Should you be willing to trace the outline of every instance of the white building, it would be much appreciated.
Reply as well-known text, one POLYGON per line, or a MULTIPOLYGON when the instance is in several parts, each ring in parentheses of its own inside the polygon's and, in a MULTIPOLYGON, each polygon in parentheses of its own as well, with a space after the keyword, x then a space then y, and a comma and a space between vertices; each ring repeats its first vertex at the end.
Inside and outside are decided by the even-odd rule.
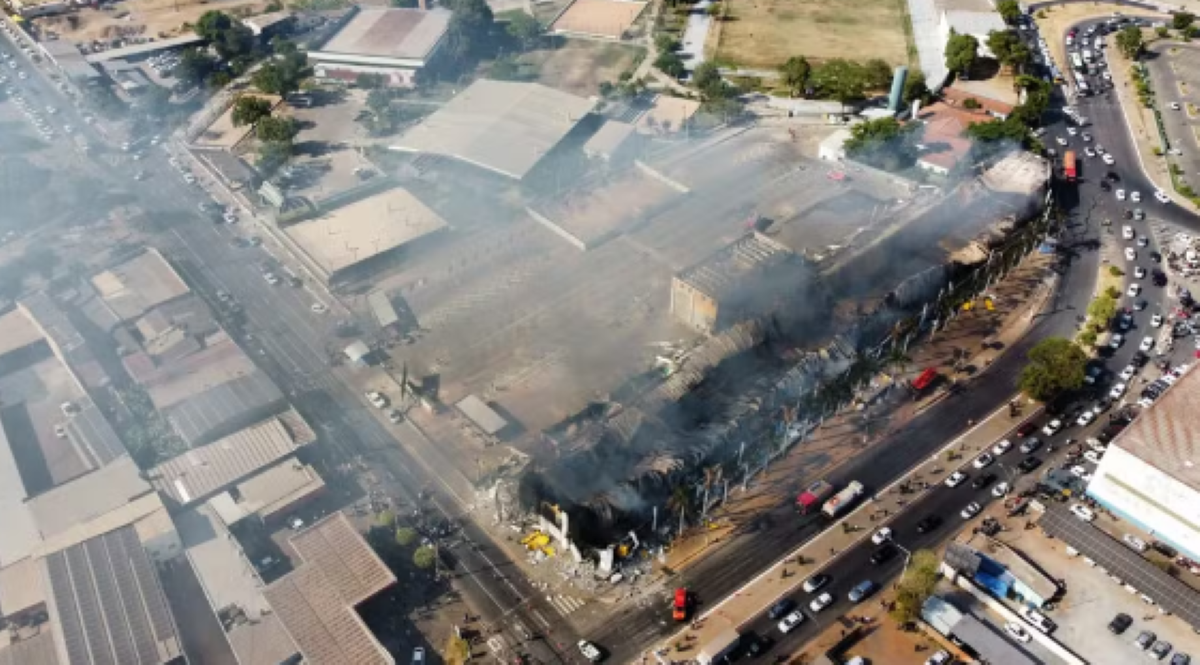
POLYGON ((361 73, 382 74, 387 84, 393 86, 412 86, 414 77, 418 71, 428 66, 444 43, 451 15, 449 10, 437 8, 431 10, 398 8, 364 8, 351 13, 341 28, 322 46, 308 52, 308 57, 318 78, 354 81, 361 73))
POLYGON ((1200 559, 1200 411, 1194 407, 1200 399, 1200 372, 1192 371, 1186 374, 1153 405, 1141 413, 1131 425, 1114 438, 1088 487, 1087 494, 1117 515, 1176 548, 1193 559, 1200 559))

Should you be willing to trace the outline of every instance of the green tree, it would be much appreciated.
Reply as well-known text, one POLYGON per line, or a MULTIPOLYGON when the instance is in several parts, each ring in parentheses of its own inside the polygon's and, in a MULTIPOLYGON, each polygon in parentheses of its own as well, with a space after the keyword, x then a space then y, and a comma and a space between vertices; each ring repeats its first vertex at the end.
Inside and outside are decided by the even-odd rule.
POLYGON ((1083 385, 1087 356, 1081 348, 1066 338, 1052 337, 1039 342, 1027 355, 1029 362, 1022 370, 1019 382, 1020 389, 1035 400, 1044 401, 1052 399, 1065 391, 1078 389, 1083 385))
POLYGON ((838 58, 834 58, 813 69, 810 79, 814 87, 822 97, 836 100, 844 104, 862 100, 867 86, 866 76, 862 66, 857 63, 838 58))
POLYGON ((385 77, 381 74, 363 72, 358 74, 355 81, 355 85, 360 88, 371 90, 384 87, 385 83, 385 77))
POLYGON ((216 60, 198 49, 192 48, 183 51, 179 62, 174 70, 174 75, 180 80, 193 85, 198 85, 204 82, 216 69, 216 60))
POLYGON ((1156 34, 1159 38, 1167 38, 1169 35, 1169 29, 1164 26, 1159 26, 1155 28, 1156 34))
POLYGON ((982 105, 974 98, 968 98, 962 102, 963 108, 970 110, 975 110, 980 109, 982 105))
POLYGON ((1195 15, 1188 12, 1177 12, 1172 15, 1171 23, 1171 27, 1177 30, 1183 30, 1192 25, 1195 20, 1195 15))
POLYGON ((707 101, 728 99, 731 95, 732 90, 720 75, 717 65, 709 60, 697 66, 692 74, 692 85, 700 92, 703 99, 707 101))
POLYGON ((926 102, 932 95, 927 86, 926 79, 922 71, 910 71, 905 83, 903 90, 903 101, 910 104, 916 101, 926 102))
POLYGON ((375 516, 375 523, 378 527, 386 529, 394 529, 396 525, 396 515, 392 510, 385 510, 378 512, 375 516))
POLYGON ((390 91, 382 89, 377 89, 369 91, 366 101, 366 105, 376 117, 382 117, 390 107, 392 98, 390 91))
POLYGON ((271 104, 265 99, 252 95, 241 95, 236 100, 232 108, 231 118, 235 127, 247 125, 253 125, 271 114, 271 104))
POLYGON ((420 569, 428 569, 433 567, 435 563, 437 554, 435 549, 431 546, 425 545, 416 549, 413 554, 413 564, 420 569))
POLYGON ((446 4, 451 9, 452 14, 446 35, 447 52, 451 59, 460 63, 478 58, 492 46, 491 32, 494 24, 494 15, 485 0, 452 0, 446 4))
POLYGON ((1135 59, 1141 54, 1144 47, 1143 37, 1141 29, 1135 26, 1128 26, 1117 33, 1117 43, 1118 47, 1124 56, 1130 59, 1135 59))
POLYGON ((252 82, 260 90, 269 94, 276 94, 285 97, 299 89, 299 77, 295 76, 293 72, 277 63, 272 62, 264 65, 253 75, 252 82))
POLYGON ((409 527, 401 527, 396 529, 394 538, 396 543, 402 547, 407 547, 417 540, 418 535, 416 531, 409 527))
POLYGON ((974 65, 978 58, 979 43, 975 36, 959 34, 952 29, 945 48, 945 64, 950 71, 961 75, 967 74, 974 65))
POLYGON ((294 118, 265 116, 259 120, 256 129, 257 136, 261 140, 276 143, 285 142, 290 143, 298 133, 299 129, 294 118))
POLYGON ((418 0, 390 0, 390 6, 397 8, 417 8, 419 4, 418 0))
POLYGON ((847 155, 881 169, 892 171, 909 167, 914 163, 916 156, 916 138, 919 128, 919 123, 909 123, 903 125, 894 118, 886 117, 855 124, 851 128, 851 136, 844 145, 847 155))
POLYGON ((893 619, 902 625, 913 622, 920 614, 921 608, 932 594, 937 584, 940 564, 936 554, 928 550, 917 550, 913 554, 908 566, 897 585, 895 601, 890 613, 893 619))
POLYGON ((1028 49, 1015 31, 1009 30, 1002 31, 990 31, 987 40, 987 47, 1001 64, 1010 67, 1019 67, 1028 63, 1031 55, 1028 49))
POLYGON ((720 2, 714 2, 709 5, 706 11, 707 15, 717 20, 720 20, 723 14, 723 8, 720 2))
POLYGON ((654 66, 665 74, 674 78, 679 78, 684 74, 685 68, 683 60, 676 52, 671 51, 667 51, 659 54, 654 63, 654 66))
POLYGON ((1089 328, 1080 333, 1078 337, 1079 342, 1085 346, 1094 347, 1098 339, 1098 333, 1093 329, 1089 328))
POLYGON ((893 69, 888 63, 881 59, 875 58, 866 61, 863 66, 863 71, 866 88, 872 90, 882 90, 888 88, 893 77, 893 69))
POLYGON ((514 15, 507 23, 506 32, 520 43, 523 49, 527 50, 533 46, 542 35, 543 30, 539 21, 531 15, 521 12, 514 15))
POLYGON ((294 147, 291 141, 266 141, 260 146, 256 168, 265 177, 270 177, 291 158, 294 147))
POLYGON ((786 86, 791 96, 796 97, 802 96, 805 92, 813 69, 807 59, 802 56, 795 56, 790 58, 781 66, 780 71, 782 83, 786 86))
POLYGON ((1022 13, 1018 0, 1000 0, 996 6, 997 11, 1007 24, 1012 25, 1016 23, 1022 13))
POLYGON ((221 33, 232 28, 235 22, 230 16, 217 10, 210 10, 202 14, 193 27, 194 32, 200 37, 211 42, 214 42, 220 39, 221 33))
POLYGON ((668 33, 660 33, 655 38, 655 46, 658 52, 675 52, 679 50, 681 45, 677 38, 673 35, 668 33))
POLYGON ((1118 304, 1116 300, 1106 295, 1101 295, 1092 301, 1089 305, 1087 310, 1089 317, 1095 321, 1099 326, 1107 326, 1108 324, 1116 314, 1118 304))
POLYGON ((250 30, 238 20, 222 12, 215 10, 209 10, 202 15, 193 27, 197 35, 208 41, 222 58, 228 60, 240 55, 246 55, 252 53, 254 49, 254 37, 250 30))

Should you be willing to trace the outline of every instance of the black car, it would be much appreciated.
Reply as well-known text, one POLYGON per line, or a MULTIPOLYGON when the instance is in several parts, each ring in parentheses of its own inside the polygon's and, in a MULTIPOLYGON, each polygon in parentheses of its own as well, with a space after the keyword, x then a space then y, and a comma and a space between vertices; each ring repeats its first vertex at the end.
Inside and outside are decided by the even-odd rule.
MULTIPOLYGON (((1100 188, 1104 191, 1111 191, 1111 184, 1106 181, 1102 180, 1099 183, 1100 188)), ((1128 215, 1130 214, 1127 210, 1126 213, 1128 215)))
POLYGON ((1161 254, 1155 251, 1149 253, 1150 259, 1155 263, 1161 263, 1161 254))
POLYGON ((890 543, 885 543, 885 544, 876 549, 870 556, 870 562, 874 565, 879 565, 893 558, 897 552, 897 548, 890 543))
POLYGON ((1133 621, 1129 615, 1124 613, 1118 613, 1108 625, 1109 631, 1116 635, 1121 635, 1132 625, 1133 621))
POLYGON ((942 518, 936 515, 928 515, 918 522, 916 526, 917 532, 921 534, 929 533, 939 527, 942 523, 942 518))
POLYGON ((745 649, 745 653, 751 658, 755 658, 769 651, 774 644, 771 638, 752 632, 743 635, 741 641, 741 646, 745 649))
POLYGON ((1105 180, 1109 182, 1118 182, 1120 179, 1118 174, 1114 171, 1108 171, 1105 176, 1105 180))
POLYGON ((1042 463, 1041 460, 1033 456, 1028 456, 1021 461, 1018 465, 1018 469, 1024 473, 1028 473, 1039 467, 1042 463))
POLYGON ((971 485, 973 489, 981 489, 992 483, 996 478, 996 474, 988 473, 976 477, 972 482, 971 485))
POLYGON ((1150 358, 1145 352, 1138 350, 1133 356, 1130 362, 1140 368, 1145 366, 1148 362, 1150 358))
POLYGON ((774 604, 768 611, 768 617, 773 620, 777 620, 790 612, 797 605, 792 599, 783 599, 774 604))

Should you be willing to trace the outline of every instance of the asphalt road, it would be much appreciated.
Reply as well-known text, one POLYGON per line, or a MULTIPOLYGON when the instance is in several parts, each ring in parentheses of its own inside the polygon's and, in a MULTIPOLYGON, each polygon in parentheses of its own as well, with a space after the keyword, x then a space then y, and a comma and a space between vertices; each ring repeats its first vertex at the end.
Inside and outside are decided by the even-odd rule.
MULTIPOLYGON (((1047 118, 1045 141, 1051 148, 1076 150, 1083 162, 1078 183, 1056 187, 1056 198, 1069 216, 1060 238, 1064 263, 1058 292, 1029 333, 964 390, 915 419, 901 432, 836 470, 828 479, 838 486, 857 479, 869 488, 883 488, 965 430, 968 420, 979 420, 1012 397, 1027 351, 1046 336, 1072 336, 1093 296, 1100 259, 1097 247, 1102 233, 1120 232, 1125 210, 1140 206, 1148 216, 1146 222, 1130 222, 1140 235, 1148 235, 1151 245, 1139 250, 1139 262, 1150 271, 1147 255, 1157 248, 1148 226, 1161 219, 1188 228, 1200 228, 1200 220, 1172 204, 1161 204, 1152 198, 1154 188, 1141 170, 1118 104, 1103 95, 1083 98, 1074 105, 1091 121, 1084 129, 1114 157, 1113 167, 1083 157, 1083 139, 1067 135, 1067 117, 1060 112, 1067 100, 1056 90, 1047 118), (1101 190, 1099 181, 1109 169, 1119 174, 1119 187, 1142 193, 1141 204, 1117 202, 1114 193, 1101 190), (1058 135, 1069 141, 1066 149, 1053 141, 1058 135)), ((743 584, 829 525, 820 515, 800 516, 794 512, 792 496, 786 498, 776 507, 758 518, 758 529, 735 538, 683 572, 674 586, 688 586, 700 600, 699 612, 737 590, 743 584)), ((870 577, 882 583, 897 574, 903 563, 899 558, 878 568, 868 563, 871 547, 869 543, 843 555, 831 570, 834 580, 829 588, 839 601, 786 638, 776 653, 788 653, 849 608, 845 593, 857 582, 870 577)), ((612 645, 615 656, 630 660, 646 647, 678 630, 678 626, 666 621, 668 607, 632 611, 592 637, 601 644, 612 645)), ((972 497, 990 498, 985 489, 974 493, 967 486, 955 490, 935 491, 895 520, 897 533, 910 534, 900 542, 911 549, 930 546, 951 532, 948 527, 927 535, 916 535, 914 524, 929 512, 944 515, 949 525, 972 497)), ((1149 307, 1136 315, 1129 342, 1103 359, 1107 371, 1092 393, 1081 394, 1079 403, 1090 403, 1108 391, 1116 373, 1130 363, 1140 337, 1157 333, 1148 325, 1151 313, 1165 311, 1166 291, 1142 280, 1149 307)), ((773 622, 759 616, 748 624, 752 629, 779 636, 773 622)), ((1175 362, 1190 356, 1190 343, 1176 344, 1175 362)), ((1026 39, 1036 43, 1036 33, 1024 32, 1026 39)), ((1010 452, 1013 463, 1020 458, 1010 452)))
POLYGON ((360 458, 379 475, 396 479, 388 488, 410 506, 420 506, 462 526, 462 531, 444 546, 458 563, 452 574, 462 577, 458 586, 487 624, 504 619, 506 654, 527 653, 536 663, 585 662, 573 646, 576 639, 543 595, 533 588, 489 537, 468 519, 462 519, 462 507, 471 500, 459 489, 443 486, 421 473, 422 464, 410 454, 411 446, 429 446, 411 425, 385 426, 367 407, 363 399, 330 370, 326 344, 345 345, 334 335, 335 317, 311 311, 312 304, 325 301, 320 291, 267 284, 259 266, 274 259, 261 249, 234 247, 234 235, 248 236, 258 231, 244 221, 236 225, 215 224, 198 206, 212 199, 202 188, 187 184, 170 164, 165 149, 147 146, 136 163, 130 155, 104 145, 77 110, 1 35, 0 49, 13 54, 30 77, 24 81, 10 75, 9 86, 40 106, 53 104, 60 109, 52 123, 58 131, 49 148, 64 160, 78 160, 80 155, 60 125, 70 124, 86 133, 93 148, 91 156, 108 175, 112 188, 128 190, 147 214, 169 222, 155 244, 170 257, 193 288, 217 309, 216 291, 224 290, 242 304, 246 318, 239 342, 323 434, 324 459, 334 465, 360 458), (517 621, 530 629, 532 641, 513 628, 517 621), (137 183, 132 176, 139 168, 149 173, 148 179, 137 183))

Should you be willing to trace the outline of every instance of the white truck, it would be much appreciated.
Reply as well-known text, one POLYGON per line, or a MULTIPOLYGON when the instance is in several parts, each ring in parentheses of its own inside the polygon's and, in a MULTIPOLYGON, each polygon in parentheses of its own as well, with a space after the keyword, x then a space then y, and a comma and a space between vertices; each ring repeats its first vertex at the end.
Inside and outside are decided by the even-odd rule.
POLYGON ((851 507, 855 502, 864 492, 864 487, 859 481, 851 481, 845 488, 826 501, 821 511, 829 518, 835 518, 851 507))
POLYGON ((740 644, 741 636, 735 628, 727 628, 703 645, 697 654, 696 661, 699 665, 712 665, 731 653, 740 644))

